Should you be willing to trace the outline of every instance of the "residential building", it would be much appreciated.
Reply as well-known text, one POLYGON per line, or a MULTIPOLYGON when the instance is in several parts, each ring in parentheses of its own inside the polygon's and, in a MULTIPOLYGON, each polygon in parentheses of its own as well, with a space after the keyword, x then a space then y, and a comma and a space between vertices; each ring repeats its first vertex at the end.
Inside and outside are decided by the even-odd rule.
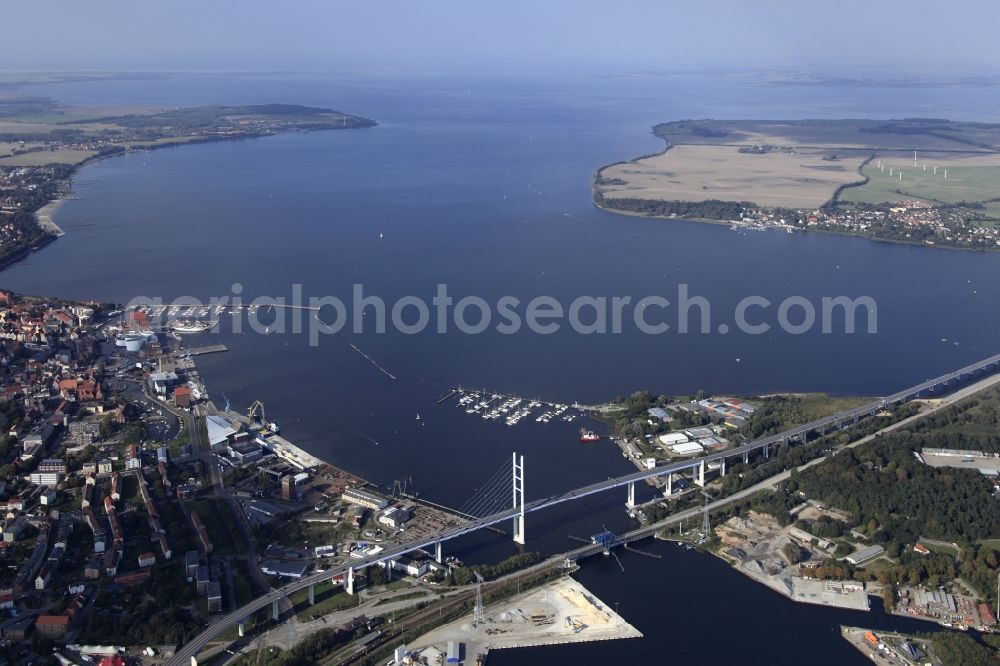
POLYGON ((120 473, 114 472, 112 475, 111 494, 110 496, 113 501, 119 501, 121 497, 122 478, 120 473))
POLYGON ((22 514, 5 526, 3 530, 3 541, 6 543, 11 543, 20 539, 28 526, 28 520, 27 516, 22 514))
POLYGON ((220 582, 208 582, 206 593, 207 599, 208 612, 213 613, 221 612, 222 608, 222 599, 220 582))
POLYGON ((92 445, 100 439, 100 422, 92 419, 71 422, 68 426, 68 439, 70 443, 76 446, 85 446, 92 445))
POLYGON ((30 474, 30 482, 36 485, 51 486, 58 485, 62 478, 62 474, 55 472, 34 472, 30 474))
POLYGON ((210 581, 209 574, 209 569, 207 565, 199 565, 196 571, 195 578, 196 589, 199 594, 205 594, 207 590, 207 587, 210 581))
POLYGON ((62 636, 68 631, 70 618, 66 615, 55 615, 43 614, 38 617, 35 623, 35 629, 39 634, 48 638, 57 638, 62 636))
POLYGON ((174 390, 173 397, 175 406, 179 408, 188 408, 191 406, 192 396, 192 392, 191 387, 184 385, 178 387, 174 390))
POLYGON ((39 463, 36 469, 37 472, 46 473, 57 473, 64 476, 67 472, 67 465, 65 461, 61 459, 42 459, 39 463))
POLYGON ((193 581, 197 573, 198 568, 200 565, 200 557, 197 551, 192 550, 185 553, 185 573, 186 577, 189 581, 193 581))
POLYGON ((206 556, 213 551, 213 545, 208 535, 207 530, 199 515, 196 510, 190 510, 190 518, 195 531, 198 542, 206 556))

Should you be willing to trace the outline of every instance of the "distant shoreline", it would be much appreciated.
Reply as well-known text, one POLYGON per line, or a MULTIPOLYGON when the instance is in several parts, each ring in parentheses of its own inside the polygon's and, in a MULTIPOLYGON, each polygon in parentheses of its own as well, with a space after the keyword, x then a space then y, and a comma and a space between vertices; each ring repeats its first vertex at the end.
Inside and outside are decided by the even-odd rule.
POLYGON ((195 137, 179 136, 157 143, 139 144, 116 151, 93 155, 68 166, 69 172, 57 181, 62 192, 32 213, 36 223, 46 235, 44 240, 35 246, 26 248, 0 262, 0 271, 26 258, 67 233, 55 222, 54 217, 59 208, 72 197, 72 180, 79 170, 88 165, 103 160, 141 152, 192 145, 262 138, 295 132, 310 132, 347 129, 363 129, 378 125, 375 121, 358 116, 350 116, 363 122, 363 124, 343 128, 333 127, 304 128, 300 127, 292 127, 275 132, 249 132, 232 136, 205 136, 195 137))
POLYGON ((1000 250, 1000 189, 991 175, 1000 162, 1000 132, 995 125, 914 118, 895 120, 680 120, 654 125, 652 134, 666 143, 660 151, 602 165, 591 174, 592 201, 597 208, 618 214, 658 219, 674 219, 744 226, 756 230, 817 231, 910 245, 993 252, 1000 250), (904 192, 890 175, 894 168, 908 179, 904 192), (947 180, 948 167, 961 167, 959 180, 947 180), (925 161, 922 170, 909 165, 919 152, 925 161), (857 163, 858 179, 848 175, 857 163))

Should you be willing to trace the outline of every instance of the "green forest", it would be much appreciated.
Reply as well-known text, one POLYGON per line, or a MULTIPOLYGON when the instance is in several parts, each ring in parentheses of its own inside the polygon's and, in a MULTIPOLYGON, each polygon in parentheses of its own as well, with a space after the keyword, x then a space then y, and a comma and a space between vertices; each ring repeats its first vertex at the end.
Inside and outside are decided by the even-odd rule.
POLYGON ((770 509, 783 522, 791 521, 786 508, 806 496, 850 513, 848 524, 837 524, 828 520, 800 526, 819 537, 836 539, 854 530, 871 543, 882 544, 896 565, 879 568, 875 574, 854 570, 844 562, 828 563, 831 575, 847 575, 862 579, 876 579, 883 583, 939 585, 959 575, 988 597, 993 598, 1000 565, 1000 553, 997 549, 1000 532, 1000 506, 991 481, 976 470, 928 466, 917 456, 925 447, 1000 452, 1000 438, 996 435, 1000 419, 1000 391, 994 389, 968 399, 863 446, 844 450, 812 468, 794 474, 779 491, 761 497, 753 503, 760 509, 770 509), (915 553, 911 547, 921 538, 954 544, 954 554, 934 553, 925 556, 915 553))

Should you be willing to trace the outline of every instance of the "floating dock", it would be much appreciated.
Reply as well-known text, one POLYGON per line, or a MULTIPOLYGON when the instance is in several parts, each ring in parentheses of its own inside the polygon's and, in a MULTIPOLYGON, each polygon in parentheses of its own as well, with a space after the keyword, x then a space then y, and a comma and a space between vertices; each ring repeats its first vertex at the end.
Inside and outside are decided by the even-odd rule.
POLYGON ((521 421, 530 418, 539 423, 547 423, 554 419, 566 422, 571 422, 586 415, 595 408, 577 403, 568 404, 548 402, 537 399, 526 399, 516 395, 489 391, 485 389, 464 389, 460 387, 450 387, 448 392, 437 400, 437 404, 442 404, 456 396, 460 396, 456 405, 470 415, 475 415, 485 420, 502 420, 509 426, 515 425, 521 421))

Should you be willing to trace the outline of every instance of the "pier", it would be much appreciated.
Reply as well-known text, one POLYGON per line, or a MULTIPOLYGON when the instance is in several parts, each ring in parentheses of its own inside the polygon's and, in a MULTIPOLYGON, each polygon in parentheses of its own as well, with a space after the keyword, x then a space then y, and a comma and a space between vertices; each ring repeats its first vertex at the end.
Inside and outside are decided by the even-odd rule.
POLYGON ((217 344, 215 345, 211 345, 192 348, 187 352, 192 356, 196 356, 213 353, 223 352, 228 351, 228 347, 223 344, 217 344))

